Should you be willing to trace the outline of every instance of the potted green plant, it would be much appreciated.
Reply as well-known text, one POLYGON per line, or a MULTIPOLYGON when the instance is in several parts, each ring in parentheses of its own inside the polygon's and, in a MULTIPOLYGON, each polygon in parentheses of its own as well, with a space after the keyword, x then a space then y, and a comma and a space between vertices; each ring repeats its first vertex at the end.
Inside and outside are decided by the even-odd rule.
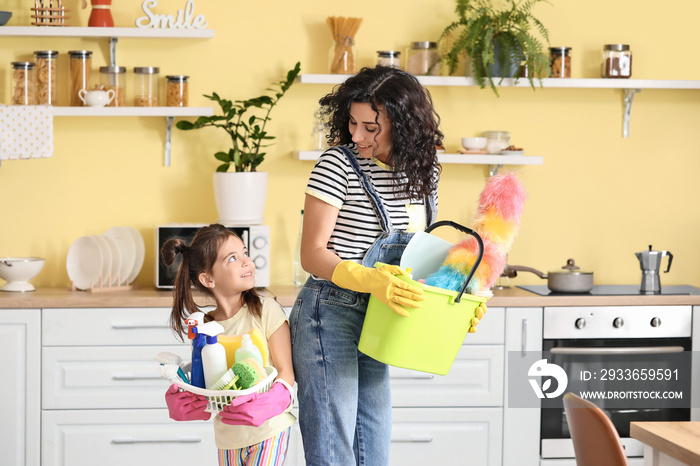
POLYGON ((503 7, 496 8, 490 0, 457 0, 455 11, 459 19, 445 28, 439 40, 443 41, 452 38, 443 59, 451 74, 455 71, 461 56, 467 55, 467 69, 480 87, 484 88, 487 82, 496 94, 499 95, 493 77, 500 77, 499 83, 506 77, 519 77, 522 68, 526 67, 528 80, 534 89, 534 78, 547 76, 549 65, 549 59, 545 45, 549 43, 548 31, 540 21, 532 15, 534 5, 547 0, 503 0, 503 7))
POLYGON ((298 61, 294 68, 287 72, 286 79, 273 84, 266 94, 250 99, 233 101, 222 98, 216 93, 203 96, 219 104, 221 114, 200 117, 194 122, 183 120, 176 125, 179 130, 192 130, 208 127, 222 128, 231 137, 231 147, 226 151, 215 152, 214 157, 221 162, 214 174, 214 193, 220 222, 226 224, 257 224, 262 223, 267 190, 267 173, 256 171, 266 155, 261 149, 269 146, 274 138, 266 130, 266 125, 271 120, 270 113, 293 84, 300 71, 300 65, 298 61), (228 171, 232 166, 234 171, 228 171))

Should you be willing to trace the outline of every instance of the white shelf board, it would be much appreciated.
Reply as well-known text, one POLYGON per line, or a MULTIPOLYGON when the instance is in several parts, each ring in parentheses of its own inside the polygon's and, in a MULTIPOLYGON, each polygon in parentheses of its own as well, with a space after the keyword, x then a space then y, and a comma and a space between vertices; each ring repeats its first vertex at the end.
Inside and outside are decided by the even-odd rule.
MULTIPOLYGON (((438 154, 439 162, 445 164, 474 164, 497 165, 543 165, 543 157, 539 156, 514 155, 482 154, 484 155, 464 154, 446 154, 438 154)), ((315 161, 324 151, 298 151, 297 156, 299 160, 315 161)))
POLYGON ((209 116, 213 114, 213 107, 62 107, 58 106, 54 108, 54 116, 71 116, 84 117, 88 116, 121 117, 182 117, 209 116))
POLYGON ((0 36, 67 37, 127 38, 182 38, 186 39, 201 38, 210 38, 214 37, 214 29, 182 29, 122 27, 58 27, 24 26, 2 26, 0 29, 0 36))
MULTIPOLYGON (((569 78, 544 78, 541 83, 543 88, 575 88, 626 89, 700 89, 700 80, 658 80, 636 79, 591 79, 569 78)), ((473 78, 454 76, 417 76, 418 80, 425 86, 477 86, 473 78)), ((328 74, 303 74, 299 76, 300 83, 313 84, 338 84, 343 82, 352 75, 328 74)), ((510 78, 504 78, 499 87, 532 87, 526 78, 515 79, 510 78)), ((535 88, 540 86, 539 80, 534 80, 535 88)), ((494 80, 498 84, 498 78, 494 80)))

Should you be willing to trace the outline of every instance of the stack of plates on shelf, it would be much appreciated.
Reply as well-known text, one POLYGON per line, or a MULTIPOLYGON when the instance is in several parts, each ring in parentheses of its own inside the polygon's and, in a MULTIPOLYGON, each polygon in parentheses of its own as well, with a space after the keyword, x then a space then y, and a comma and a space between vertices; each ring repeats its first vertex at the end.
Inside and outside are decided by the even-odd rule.
POLYGON ((70 247, 67 257, 67 269, 69 277, 75 288, 82 290, 123 286, 130 285, 138 275, 143 265, 145 254, 145 246, 143 238, 139 232, 133 227, 112 227, 100 235, 80 236, 70 247))

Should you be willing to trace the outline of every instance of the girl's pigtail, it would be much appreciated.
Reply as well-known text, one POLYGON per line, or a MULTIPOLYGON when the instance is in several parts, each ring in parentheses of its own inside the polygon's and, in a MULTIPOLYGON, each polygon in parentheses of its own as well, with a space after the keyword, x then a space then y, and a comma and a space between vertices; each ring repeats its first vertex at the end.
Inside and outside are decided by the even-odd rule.
POLYGON ((174 262, 178 254, 182 254, 182 260, 177 273, 173 288, 173 304, 170 319, 170 326, 177 335, 180 340, 184 341, 183 335, 186 330, 185 325, 185 321, 191 312, 189 309, 198 309, 194 303, 191 290, 191 280, 190 275, 188 247, 183 240, 174 238, 166 241, 161 250, 161 259, 166 266, 171 266, 174 262))

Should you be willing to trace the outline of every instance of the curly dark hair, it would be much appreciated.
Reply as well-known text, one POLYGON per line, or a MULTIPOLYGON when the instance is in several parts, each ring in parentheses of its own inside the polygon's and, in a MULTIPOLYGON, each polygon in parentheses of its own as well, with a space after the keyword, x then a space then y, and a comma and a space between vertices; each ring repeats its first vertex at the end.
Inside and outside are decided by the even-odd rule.
POLYGON ((346 144, 352 143, 352 135, 349 130, 350 108, 352 103, 369 103, 378 116, 380 107, 385 110, 391 125, 392 147, 388 160, 395 170, 395 191, 409 198, 417 197, 422 198, 435 192, 437 188, 437 175, 441 170, 436 151, 436 145, 442 146, 443 135, 439 129, 440 118, 434 110, 430 94, 412 74, 392 67, 378 66, 372 68, 365 67, 337 87, 329 94, 320 99, 319 116, 326 121, 330 130, 328 140, 331 145, 346 144), (405 176, 406 182, 399 182, 405 176))

